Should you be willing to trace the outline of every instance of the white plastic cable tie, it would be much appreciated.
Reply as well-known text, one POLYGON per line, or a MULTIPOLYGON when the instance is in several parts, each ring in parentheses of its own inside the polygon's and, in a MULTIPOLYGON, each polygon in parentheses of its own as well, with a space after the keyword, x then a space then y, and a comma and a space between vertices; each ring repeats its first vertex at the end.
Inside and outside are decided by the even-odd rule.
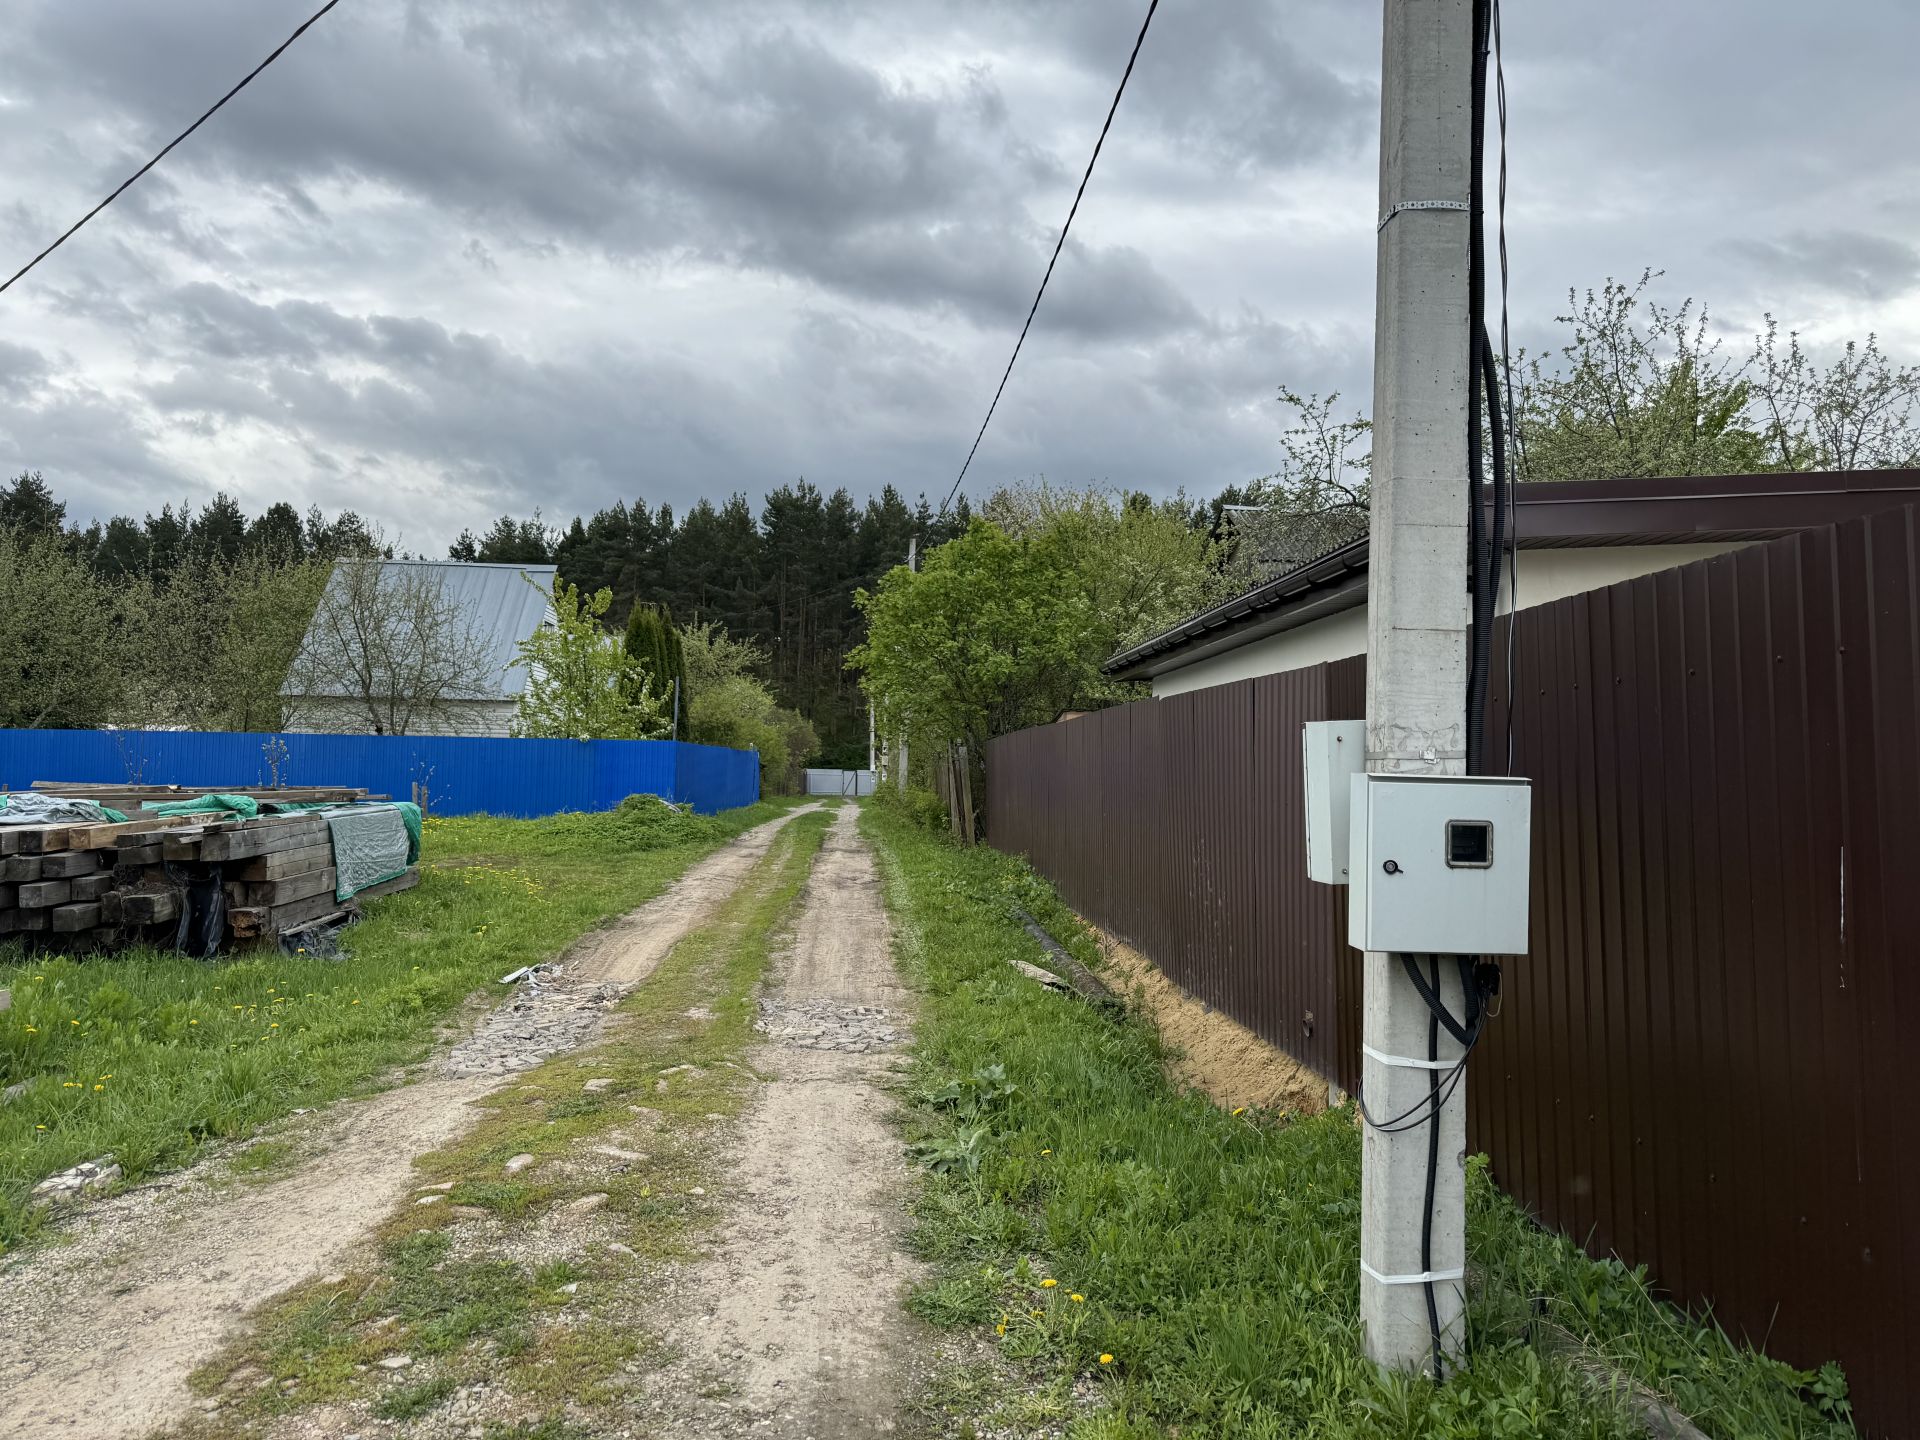
POLYGON ((1425 1284, 1443 1281, 1464 1279, 1464 1267, 1427 1271, 1413 1274, 1389 1275, 1380 1273, 1362 1259, 1359 1267, 1369 1277, 1382 1285, 1402 1285, 1425 1284))
POLYGON ((1423 201, 1405 201, 1394 204, 1378 223, 1376 232, 1384 230, 1388 223, 1403 211, 1421 211, 1428 210, 1451 211, 1468 211, 1469 202, 1452 200, 1425 200, 1423 201))
POLYGON ((1368 1044, 1362 1043, 1363 1054, 1385 1065, 1428 1070, 1453 1070, 1459 1063, 1458 1058, 1431 1060, 1392 1055, 1380 1051, 1368 1044))

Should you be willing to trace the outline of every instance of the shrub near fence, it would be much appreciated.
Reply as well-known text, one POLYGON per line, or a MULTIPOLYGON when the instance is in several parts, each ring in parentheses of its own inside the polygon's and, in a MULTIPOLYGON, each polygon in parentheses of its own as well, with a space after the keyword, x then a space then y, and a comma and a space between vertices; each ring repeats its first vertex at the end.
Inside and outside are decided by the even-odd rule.
MULTIPOLYGON (((1469 1144, 1490 1154, 1498 1182, 1543 1220, 1602 1253, 1645 1265, 1666 1290, 1778 1356, 1806 1367, 1834 1357, 1848 1369, 1859 1419, 1877 1434, 1920 1431, 1920 1109, 1901 1100, 1920 1029, 1920 587, 1912 509, 1797 535, 1521 612, 1515 636, 1516 710, 1509 711, 1504 663, 1494 666, 1492 753, 1504 754, 1510 712, 1518 773, 1534 778, 1531 953, 1508 963, 1502 1005, 1469 1070, 1469 1144)), ((998 739, 989 754, 988 827, 996 847, 1027 855, 1075 908, 1149 954, 1173 979, 1350 1090, 1359 1083, 1360 963, 1345 941, 1344 892, 1305 881, 1299 724, 1364 715, 1364 658, 1129 705, 998 739)))
POLYGON ((759 798, 758 757, 753 752, 667 741, 509 739, 472 737, 128 731, 0 730, 0 788, 24 789, 36 780, 195 785, 327 784, 357 786, 405 800, 421 784, 437 813, 532 817, 567 811, 609 809, 631 793, 654 793, 708 814, 750 804, 759 798))

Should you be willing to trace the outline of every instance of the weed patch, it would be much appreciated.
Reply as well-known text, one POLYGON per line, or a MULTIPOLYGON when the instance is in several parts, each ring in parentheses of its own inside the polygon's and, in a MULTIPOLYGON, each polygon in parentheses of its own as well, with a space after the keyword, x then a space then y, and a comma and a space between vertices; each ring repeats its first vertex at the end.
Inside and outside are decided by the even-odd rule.
MULTIPOLYGON (((907 1136, 925 1171, 913 1244, 936 1270, 911 1307, 935 1325, 990 1328, 991 1343, 1041 1411, 1060 1414, 1063 1381, 1096 1384, 1099 1410, 1069 1422, 1073 1437, 1379 1437, 1519 1435, 1639 1437, 1615 1371, 1667 1396, 1716 1437, 1851 1435, 1839 1372, 1802 1373, 1747 1350, 1652 1298, 1642 1273, 1591 1261, 1567 1240, 1538 1231, 1493 1187, 1482 1163, 1470 1169, 1469 1259, 1478 1277, 1469 1313, 1472 1364, 1440 1386, 1425 1376, 1384 1375, 1361 1357, 1357 1290, 1360 1136, 1350 1113, 1227 1112, 1168 1084, 1160 1038, 1138 1017, 1114 1017, 1024 981, 1005 962, 1042 958, 1010 911, 1018 901, 1094 966, 1099 952, 1050 890, 1019 863, 985 850, 963 851, 931 835, 898 807, 870 806, 861 821, 877 848, 897 924, 903 970, 922 985, 907 1136)), ((1009 1405, 976 1364, 936 1383, 927 1401, 951 1421, 1004 1420, 1009 1405)))

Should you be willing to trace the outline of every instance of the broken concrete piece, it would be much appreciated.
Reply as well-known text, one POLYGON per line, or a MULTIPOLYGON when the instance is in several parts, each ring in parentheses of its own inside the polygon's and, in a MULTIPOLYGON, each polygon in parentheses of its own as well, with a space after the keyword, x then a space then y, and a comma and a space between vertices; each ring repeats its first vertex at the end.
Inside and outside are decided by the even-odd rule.
POLYGON ((68 1170, 42 1180, 29 1192, 29 1204, 36 1208, 59 1206, 80 1198, 85 1192, 105 1189, 121 1178, 122 1170, 109 1153, 94 1161, 82 1162, 68 1170))
POLYGON ((385 1357, 377 1362, 379 1367, 392 1371, 396 1371, 410 1367, 413 1361, 411 1356, 402 1354, 385 1357))
POLYGON ((574 1199, 561 1207, 562 1211, 571 1216, 583 1216, 591 1214, 606 1205, 611 1197, 605 1192, 595 1192, 574 1199))
POLYGON ((586 1081, 582 1088, 585 1093, 600 1093, 606 1091, 616 1083, 612 1077, 598 1077, 586 1081))
POLYGON ((1009 958, 1008 963, 1019 972, 1029 978, 1051 989, 1065 991, 1073 988, 1066 980, 1050 971, 1022 960, 1009 958))

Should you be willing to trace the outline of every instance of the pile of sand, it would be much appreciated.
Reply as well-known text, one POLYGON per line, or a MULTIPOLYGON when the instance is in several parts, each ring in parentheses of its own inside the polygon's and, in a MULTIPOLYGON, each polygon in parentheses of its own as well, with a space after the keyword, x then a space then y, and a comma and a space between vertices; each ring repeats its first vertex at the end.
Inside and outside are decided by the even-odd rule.
POLYGON ((1143 955, 1091 927, 1104 955, 1104 978, 1130 1005, 1153 1021, 1172 1053, 1169 1060, 1170 1077, 1182 1087, 1196 1089, 1223 1107, 1249 1106, 1311 1114, 1326 1108, 1328 1083, 1307 1066, 1280 1051, 1231 1018, 1183 992, 1143 955))

